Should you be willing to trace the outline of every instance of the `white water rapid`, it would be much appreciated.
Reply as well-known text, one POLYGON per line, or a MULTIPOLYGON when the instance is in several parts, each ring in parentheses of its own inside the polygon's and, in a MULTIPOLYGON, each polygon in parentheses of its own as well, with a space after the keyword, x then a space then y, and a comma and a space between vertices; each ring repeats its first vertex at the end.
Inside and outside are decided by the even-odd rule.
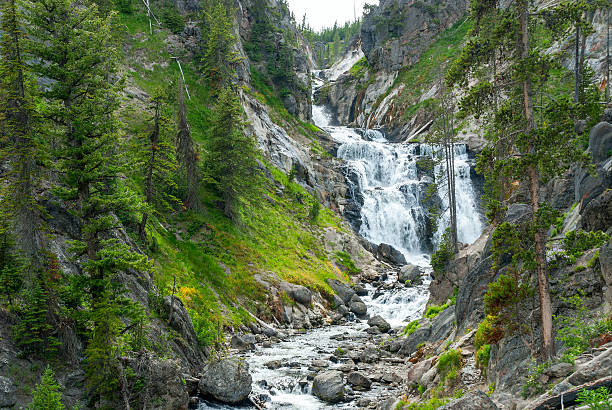
MULTIPOLYGON (((434 180, 418 173, 417 162, 419 158, 436 156, 435 148, 422 144, 395 144, 388 142, 382 133, 372 130, 364 132, 344 127, 330 127, 331 116, 325 107, 313 106, 314 123, 327 131, 338 144, 337 156, 345 161, 347 171, 357 178, 346 178, 353 195, 363 197, 360 234, 375 245, 386 243, 401 251, 409 263, 423 267, 425 272, 429 272, 429 256, 426 250, 426 234, 436 243, 448 224, 448 215, 444 215, 437 232, 427 232, 427 212, 422 204, 426 186, 434 180)), ((305 333, 286 337, 269 348, 258 346, 256 350, 244 355, 253 378, 253 396, 264 401, 266 409, 352 409, 357 407, 356 399, 365 398, 377 401, 389 384, 374 382, 370 391, 360 393, 351 401, 333 405, 324 403, 311 394, 313 361, 322 359, 329 363, 328 369, 341 369, 347 359, 332 360, 337 348, 345 351, 358 350, 371 341, 365 322, 355 319, 345 325, 309 330, 305 333), (280 368, 269 365, 273 360, 283 364, 280 368)), ((377 287, 367 283, 368 296, 362 297, 370 316, 380 315, 395 329, 422 317, 429 295, 428 287, 432 277, 426 276, 422 285, 407 287, 397 284, 397 272, 384 272, 377 287)), ((456 163, 459 240, 470 244, 480 235, 482 224, 470 178, 470 168, 465 145, 456 147, 456 163)), ((247 406, 234 407, 202 401, 197 409, 221 409, 252 408, 247 406)), ((443 207, 447 206, 448 201, 441 186, 438 193, 443 207)), ((434 174, 438 175, 443 169, 437 165, 434 174)), ((322 81, 316 81, 314 86, 322 86, 322 81)))

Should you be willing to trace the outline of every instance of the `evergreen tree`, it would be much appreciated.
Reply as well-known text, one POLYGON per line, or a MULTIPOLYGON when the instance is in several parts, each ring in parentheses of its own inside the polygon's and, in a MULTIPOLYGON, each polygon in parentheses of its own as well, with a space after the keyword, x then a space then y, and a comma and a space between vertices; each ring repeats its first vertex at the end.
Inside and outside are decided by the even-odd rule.
MULTIPOLYGON (((525 254, 527 259, 521 268, 524 273, 536 272, 542 333, 541 355, 549 359, 554 353, 552 316, 545 243, 545 231, 550 224, 552 213, 549 208, 540 203, 540 184, 564 171, 571 163, 587 161, 579 145, 579 136, 574 133, 574 122, 579 110, 568 96, 551 96, 546 92, 547 80, 555 62, 536 42, 532 34, 536 28, 556 27, 567 21, 564 4, 539 13, 530 1, 521 0, 502 7, 498 1, 484 0, 472 0, 471 13, 474 23, 474 28, 461 56, 450 68, 447 79, 450 84, 460 84, 468 90, 461 102, 461 109, 465 114, 487 115, 489 147, 479 156, 479 168, 485 172, 489 184, 499 187, 499 181, 524 181, 529 188, 530 202, 533 215, 529 230, 533 246, 525 254), (496 73, 497 62, 503 60, 509 67, 502 73, 496 73), (541 104, 536 108, 534 102, 536 94, 541 104)), ((501 208, 497 199, 490 204, 498 213, 501 208)))
POLYGON ((49 367, 47 367, 44 372, 41 381, 32 392, 33 396, 32 403, 28 406, 28 410, 62 410, 65 408, 61 401, 62 392, 61 387, 55 380, 55 376, 53 370, 49 367))
POLYGON ((108 233, 120 225, 113 213, 121 210, 129 212, 136 199, 122 184, 119 175, 124 170, 118 155, 119 142, 115 112, 119 102, 118 94, 123 82, 110 82, 116 77, 117 49, 110 29, 114 13, 101 18, 95 5, 84 4, 75 0, 44 0, 24 3, 30 37, 33 70, 39 77, 51 79, 50 86, 43 92, 46 102, 42 113, 51 122, 47 132, 54 132, 60 142, 58 168, 62 184, 56 187, 56 192, 82 221, 81 238, 72 242, 71 250, 76 258, 86 258, 82 265, 86 280, 82 282, 89 295, 90 319, 92 334, 88 348, 103 351, 105 356, 87 357, 87 374, 94 389, 99 392, 109 387, 107 380, 100 380, 99 366, 111 366, 115 364, 114 347, 119 333, 108 330, 107 321, 117 321, 119 310, 109 304, 120 291, 111 282, 112 276, 120 270, 133 269, 146 269, 148 265, 146 257, 132 252, 128 246, 108 237, 108 233), (103 345, 96 344, 102 339, 103 345), (106 337, 98 338, 101 333, 106 337))
POLYGON ((224 206, 224 212, 227 217, 237 220, 240 216, 240 207, 254 197, 257 192, 260 172, 257 165, 257 153, 256 142, 252 137, 245 134, 242 109, 238 97, 230 87, 226 86, 220 93, 213 115, 209 138, 207 164, 211 178, 221 194, 224 206))
POLYGON ((13 246, 8 232, 4 232, 0 231, 0 293, 8 300, 10 305, 12 305, 15 297, 22 286, 23 282, 22 272, 24 268, 22 264, 13 251, 13 246))
POLYGON ((40 267, 42 243, 40 212, 36 205, 34 194, 36 183, 37 162, 40 158, 36 126, 37 122, 36 103, 34 88, 28 78, 27 68, 24 62, 23 49, 24 37, 18 12, 18 7, 15 0, 9 0, 3 5, 0 13, 2 36, 0 47, 0 161, 8 161, 10 171, 5 182, 0 189, 0 211, 15 235, 17 248, 30 263, 28 279, 32 277, 34 270, 40 267))
POLYGON ((184 88, 182 80, 179 77, 178 112, 178 131, 176 141, 176 151, 181 180, 184 181, 185 193, 183 196, 183 203, 187 208, 196 209, 200 208, 199 192, 201 183, 200 174, 198 166, 198 154, 193 140, 191 134, 187 118, 187 114, 184 95, 184 88))
POLYGON ((149 208, 144 211, 139 227, 139 237, 143 242, 146 238, 146 226, 150 212, 155 212, 155 210, 170 211, 174 205, 181 202, 169 192, 175 190, 176 184, 173 179, 177 166, 174 147, 170 136, 171 129, 169 119, 166 115, 166 94, 161 90, 156 90, 152 97, 153 115, 151 129, 148 134, 139 137, 138 163, 134 165, 143 172, 145 201, 149 208))
POLYGON ((206 32, 203 61, 204 65, 204 75, 212 86, 216 88, 221 88, 233 79, 235 71, 234 67, 238 60, 237 53, 235 49, 235 45, 236 39, 233 33, 233 9, 227 5, 223 0, 215 0, 210 8, 204 8, 204 25, 206 28, 206 32))

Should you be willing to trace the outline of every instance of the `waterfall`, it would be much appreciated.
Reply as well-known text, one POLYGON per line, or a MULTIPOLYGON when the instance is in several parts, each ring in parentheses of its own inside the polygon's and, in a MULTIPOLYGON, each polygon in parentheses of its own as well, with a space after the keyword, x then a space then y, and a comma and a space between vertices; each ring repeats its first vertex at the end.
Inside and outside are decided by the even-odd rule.
MULTIPOLYGON (((330 114, 325 107, 313 106, 313 118, 318 126, 326 129, 339 144, 337 156, 345 161, 348 182, 351 192, 359 192, 362 196, 360 235, 376 245, 386 243, 401 251, 411 263, 427 265, 427 253, 438 244, 443 233, 449 225, 448 196, 445 183, 438 177, 444 174, 444 161, 435 161, 436 165, 429 173, 418 169, 418 159, 439 157, 439 150, 427 144, 400 144, 388 142, 383 133, 373 130, 363 132, 345 127, 330 127, 330 114), (428 203, 431 199, 432 189, 444 212, 435 231, 428 215, 428 203), (437 196, 434 183, 438 178, 437 196)), ((482 219, 478 211, 477 199, 470 176, 470 166, 466 145, 458 144, 455 148, 455 165, 458 226, 458 237, 461 242, 471 243, 478 238, 483 228, 482 219)))

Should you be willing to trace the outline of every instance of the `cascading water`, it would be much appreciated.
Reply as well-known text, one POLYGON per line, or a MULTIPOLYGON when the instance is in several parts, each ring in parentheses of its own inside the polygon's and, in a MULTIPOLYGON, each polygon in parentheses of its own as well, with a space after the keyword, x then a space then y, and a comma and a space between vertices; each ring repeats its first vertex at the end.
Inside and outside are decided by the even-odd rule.
MULTIPOLYGON (((360 212, 361 222, 360 234, 374 244, 387 243, 401 251, 410 263, 429 269, 428 256, 424 245, 426 233, 438 240, 448 222, 448 215, 443 216, 441 226, 436 233, 426 232, 427 213, 423 204, 427 179, 420 175, 416 161, 424 156, 433 157, 437 154, 432 147, 422 144, 390 144, 381 132, 371 130, 359 133, 354 129, 330 126, 331 117, 324 106, 313 106, 314 124, 326 129, 339 144, 338 156, 346 162, 346 170, 356 177, 346 181, 354 181, 350 187, 354 195, 360 194, 364 197, 360 212)), ((311 394, 311 383, 308 379, 313 360, 328 357, 342 345, 347 351, 368 343, 370 336, 365 331, 368 327, 364 322, 356 321, 343 326, 334 326, 310 330, 305 334, 290 337, 268 348, 260 348, 245 355, 253 378, 253 395, 264 398, 266 409, 347 409, 356 407, 354 402, 331 405, 321 402, 311 394), (286 364, 280 368, 268 366, 274 360, 286 364)), ((430 278, 426 278, 423 285, 410 287, 397 286, 397 274, 389 272, 386 280, 376 288, 368 284, 369 295, 362 298, 371 316, 380 315, 395 328, 421 317, 429 296, 428 289, 430 278)), ((482 228, 470 179, 470 168, 464 145, 456 147, 456 165, 459 239, 464 242, 471 242, 477 238, 482 228)), ((374 383, 371 390, 361 394, 375 400, 386 390, 385 384, 374 383)), ((198 409, 237 409, 229 406, 203 401, 198 409)), ((447 207, 447 201, 440 186, 440 201, 447 207)), ((338 369, 343 363, 330 363, 329 369, 338 369)), ((436 175, 444 170, 439 164, 434 171, 436 175)), ((315 81, 315 86, 322 86, 322 81, 315 81)))

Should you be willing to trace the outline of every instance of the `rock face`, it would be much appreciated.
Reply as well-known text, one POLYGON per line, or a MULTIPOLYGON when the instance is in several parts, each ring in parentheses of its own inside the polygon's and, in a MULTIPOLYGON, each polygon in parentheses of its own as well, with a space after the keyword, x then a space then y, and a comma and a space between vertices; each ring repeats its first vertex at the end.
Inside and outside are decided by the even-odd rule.
POLYGON ((591 130, 589 140, 589 146, 594 162, 596 163, 604 161, 612 156, 612 125, 608 122, 602 122, 598 124, 591 130))
POLYGON ((453 25, 466 14, 467 2, 463 0, 452 0, 448 1, 432 0, 421 2, 415 2, 407 0, 381 0, 380 5, 364 16, 362 28, 362 49, 371 65, 379 70, 392 71, 397 71, 403 67, 416 63, 422 54, 440 33, 453 25))
POLYGON ((199 390, 200 394, 211 397, 221 402, 231 404, 237 404, 247 399, 252 389, 252 378, 249 372, 249 365, 244 360, 236 358, 231 358, 213 362, 205 367, 199 385, 199 390))
POLYGON ((443 406, 438 409, 443 410, 471 410, 475 409, 482 410, 498 410, 498 408, 488 396, 484 393, 480 391, 477 391, 468 393, 461 398, 454 400, 443 406))
POLYGON ((9 379, 0 375, 0 408, 10 408, 14 406, 17 402, 16 395, 16 389, 14 383, 9 379))
POLYGON ((330 403, 339 403, 344 399, 345 387, 342 371, 328 371, 317 375, 314 379, 312 389, 313 394, 323 401, 330 403))

